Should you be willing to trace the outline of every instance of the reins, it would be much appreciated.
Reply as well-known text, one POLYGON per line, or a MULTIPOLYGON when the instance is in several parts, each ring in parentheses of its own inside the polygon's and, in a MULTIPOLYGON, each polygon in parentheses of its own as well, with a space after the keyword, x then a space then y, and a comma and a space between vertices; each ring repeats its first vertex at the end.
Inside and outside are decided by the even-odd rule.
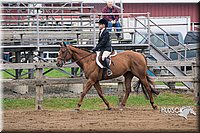
POLYGON ((93 54, 94 53, 91 53, 75 61, 71 62, 70 62, 64 65, 67 65, 79 62, 81 60, 93 54))

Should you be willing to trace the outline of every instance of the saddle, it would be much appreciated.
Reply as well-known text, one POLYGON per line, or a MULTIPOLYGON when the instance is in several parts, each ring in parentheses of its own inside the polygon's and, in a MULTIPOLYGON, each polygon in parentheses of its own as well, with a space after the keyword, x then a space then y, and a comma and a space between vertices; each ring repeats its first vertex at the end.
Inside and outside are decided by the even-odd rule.
MULTIPOLYGON (((102 55, 100 51, 96 51, 96 62, 99 67, 103 69, 104 67, 102 64, 102 55)), ((113 57, 117 55, 117 51, 112 51, 112 53, 110 54, 108 58, 109 58, 109 65, 111 65, 111 57, 113 57)))

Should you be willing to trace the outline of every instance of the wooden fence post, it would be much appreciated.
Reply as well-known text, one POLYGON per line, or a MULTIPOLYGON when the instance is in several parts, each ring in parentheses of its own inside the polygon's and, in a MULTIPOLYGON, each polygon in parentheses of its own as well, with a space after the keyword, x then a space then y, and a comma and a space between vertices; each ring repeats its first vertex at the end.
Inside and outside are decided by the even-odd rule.
POLYGON ((199 84, 200 81, 199 80, 200 76, 199 78, 200 74, 199 72, 200 72, 199 70, 200 68, 198 61, 197 60, 195 64, 193 64, 193 68, 192 66, 193 70, 194 80, 193 84, 194 90, 194 94, 195 100, 197 105, 200 105, 200 100, 199 102, 200 94, 199 95, 200 91, 199 93, 200 86, 200 82, 199 84))
POLYGON ((118 82, 118 90, 116 91, 118 91, 119 105, 119 107, 122 101, 123 97, 123 95, 124 85, 122 81, 118 82))
MULTIPOLYGON (((36 86, 36 90, 35 105, 35 109, 38 110, 42 110, 43 95, 43 84, 39 83, 37 83, 36 86)), ((43 76, 43 69, 41 68, 36 68, 36 79, 40 79, 41 80, 43 76)))

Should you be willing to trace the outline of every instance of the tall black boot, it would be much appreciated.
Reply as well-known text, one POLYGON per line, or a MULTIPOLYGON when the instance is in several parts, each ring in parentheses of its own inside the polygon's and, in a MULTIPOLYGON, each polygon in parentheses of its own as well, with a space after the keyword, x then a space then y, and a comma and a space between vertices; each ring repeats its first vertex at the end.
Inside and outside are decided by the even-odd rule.
POLYGON ((105 58, 104 61, 104 65, 107 70, 107 75, 110 76, 112 75, 112 71, 110 69, 109 63, 109 59, 105 58))

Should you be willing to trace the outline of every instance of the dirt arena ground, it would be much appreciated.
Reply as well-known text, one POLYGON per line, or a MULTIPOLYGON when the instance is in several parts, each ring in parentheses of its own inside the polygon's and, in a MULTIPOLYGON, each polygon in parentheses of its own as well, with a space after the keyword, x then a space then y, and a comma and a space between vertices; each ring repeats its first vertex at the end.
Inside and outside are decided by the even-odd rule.
MULTIPOLYGON (((124 132, 131 131, 159 131, 157 132, 164 131, 187 131, 192 132, 190 131, 197 132, 198 130, 198 121, 199 113, 195 116, 190 114, 189 113, 187 121, 185 118, 178 116, 174 114, 169 114, 161 113, 159 109, 157 110, 153 110, 150 108, 133 108, 127 108, 121 112, 119 109, 114 109, 110 111, 106 110, 97 110, 91 111, 83 110, 79 112, 76 112, 72 110, 44 110, 40 111, 30 110, 10 110, 4 111, 3 116, 4 120, 3 125, 4 132, 10 132, 14 131, 19 132, 40 132, 40 131, 44 132, 49 131, 53 132, 54 131, 58 132, 75 131, 84 131, 88 132, 99 131, 119 131, 117 132, 126 131, 124 132)), ((196 111, 197 113, 197 109, 193 109, 196 111)))

